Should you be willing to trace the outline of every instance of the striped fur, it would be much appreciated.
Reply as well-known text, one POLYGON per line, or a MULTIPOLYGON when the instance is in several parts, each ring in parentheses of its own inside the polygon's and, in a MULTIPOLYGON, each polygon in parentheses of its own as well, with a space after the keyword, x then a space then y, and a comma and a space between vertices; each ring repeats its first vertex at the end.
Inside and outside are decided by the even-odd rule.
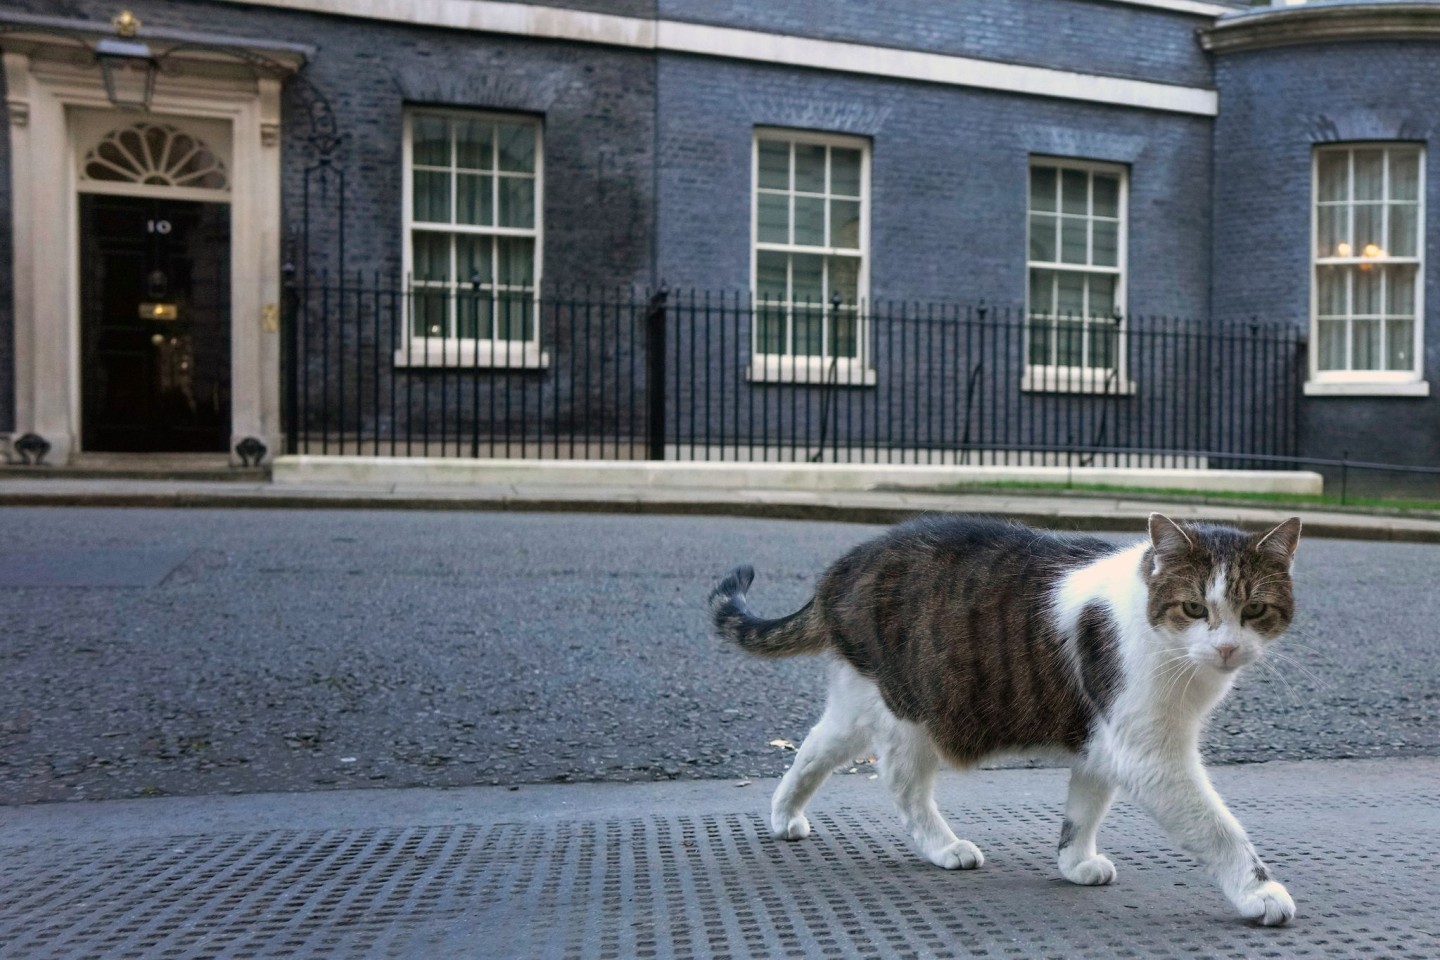
POLYGON ((996 754, 1037 751, 1071 757, 1072 775, 1059 854, 1061 874, 1074 883, 1103 884, 1115 879, 1114 865, 1096 851, 1096 832, 1116 789, 1126 789, 1151 809, 1186 851, 1207 865, 1239 912, 1267 924, 1289 922, 1295 907, 1208 783, 1199 760, 1198 739, 1205 718, 1229 689, 1237 669, 1257 660, 1294 617, 1290 570, 1300 531, 1295 519, 1258 536, 1211 524, 1178 524, 1157 514, 1150 519, 1148 540, 1124 548, 1095 537, 1053 534, 998 520, 970 517, 926 518, 902 525, 849 552, 824 573, 811 600, 791 615, 768 620, 752 612, 747 597, 755 574, 749 566, 735 569, 710 595, 712 619, 719 634, 748 652, 771 658, 828 651, 832 656, 830 702, 772 799, 772 828, 777 836, 797 840, 810 832, 802 808, 833 767, 873 748, 918 850, 945 868, 972 868, 984 863, 978 847, 955 836, 934 805, 930 788, 940 758, 967 767, 996 754))

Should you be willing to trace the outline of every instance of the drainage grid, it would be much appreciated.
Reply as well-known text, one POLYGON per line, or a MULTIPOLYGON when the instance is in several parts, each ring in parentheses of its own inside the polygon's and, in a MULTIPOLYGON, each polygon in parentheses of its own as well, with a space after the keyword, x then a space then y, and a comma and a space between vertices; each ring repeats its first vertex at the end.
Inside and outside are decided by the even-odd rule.
MULTIPOLYGON (((325 816, 299 816, 297 829, 194 831, 129 837, 10 829, 17 814, 23 822, 116 804, 62 804, 49 809, 9 808, 0 827, 0 956, 13 959, 483 957, 485 960, 732 960, 753 957, 1433 957, 1440 955, 1440 895, 1432 879, 1440 850, 1440 797, 1427 790, 1440 766, 1431 762, 1398 785, 1373 763, 1272 765, 1243 773, 1244 791, 1220 785, 1275 871, 1294 893, 1301 913, 1292 927, 1263 930, 1236 919, 1201 870, 1174 850, 1144 815, 1121 802, 1100 834, 1102 848, 1118 863, 1118 884, 1104 888, 1079 888, 1059 880, 1053 862, 1064 779, 1057 771, 996 771, 946 779, 941 802, 960 834, 977 841, 988 858, 980 871, 945 872, 919 861, 877 783, 841 777, 812 806, 813 835, 805 842, 771 840, 763 817, 769 783, 739 790, 729 783, 609 787, 591 812, 588 785, 527 789, 528 798, 487 787, 464 791, 387 791, 450 801, 450 811, 429 826, 403 823, 404 797, 391 797, 390 812, 350 811, 361 826, 335 826, 347 819, 347 805, 362 809, 367 800, 350 793, 313 794, 287 804, 327 804, 325 816), (1321 768, 1346 768, 1339 781, 1321 768)), ((131 804, 126 816, 164 815, 168 803, 203 812, 207 799, 223 812, 209 818, 226 826, 222 805, 241 798, 160 799, 131 804)), ((177 807, 176 830, 193 825, 177 807)))

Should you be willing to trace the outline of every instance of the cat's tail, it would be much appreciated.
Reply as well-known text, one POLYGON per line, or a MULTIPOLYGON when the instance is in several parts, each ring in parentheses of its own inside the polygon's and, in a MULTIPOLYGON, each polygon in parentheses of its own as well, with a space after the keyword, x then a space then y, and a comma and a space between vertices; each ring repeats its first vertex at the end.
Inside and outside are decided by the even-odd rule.
POLYGON ((712 620, 720 636, 736 644, 746 652, 765 657, 782 657, 823 651, 829 645, 824 632, 818 628, 812 600, 795 613, 777 619, 769 620, 756 616, 746 604, 746 594, 754 578, 754 570, 749 565, 738 567, 730 572, 712 592, 709 599, 712 620))

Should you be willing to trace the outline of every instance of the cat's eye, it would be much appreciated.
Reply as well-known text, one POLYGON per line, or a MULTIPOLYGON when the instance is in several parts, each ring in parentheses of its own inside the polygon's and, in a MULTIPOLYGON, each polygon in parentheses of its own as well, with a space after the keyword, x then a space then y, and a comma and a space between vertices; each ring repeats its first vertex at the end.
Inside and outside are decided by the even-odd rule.
POLYGON ((1257 601, 1249 601, 1241 609, 1241 614, 1243 619, 1254 619, 1263 615, 1267 606, 1265 603, 1257 601))
POLYGON ((1184 601, 1181 605, 1183 613, 1188 617, 1195 619, 1203 619, 1207 617, 1208 611, 1204 604, 1192 601, 1184 601))

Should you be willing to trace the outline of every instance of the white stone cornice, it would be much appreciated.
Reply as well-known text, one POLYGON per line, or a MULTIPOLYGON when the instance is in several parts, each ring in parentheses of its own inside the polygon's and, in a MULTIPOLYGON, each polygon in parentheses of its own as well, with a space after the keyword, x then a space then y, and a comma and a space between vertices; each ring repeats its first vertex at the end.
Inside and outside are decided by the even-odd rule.
MULTIPOLYGON (((656 20, 493 0, 247 0, 248 4, 425 26, 726 58, 813 69, 1206 116, 1217 114, 1217 94, 1211 89, 896 48, 661 19, 656 20)), ((1179 11, 1176 2, 1145 4, 1179 11)), ((1231 9, 1217 6, 1210 13, 1231 9)))
POLYGON ((1201 42, 1205 49, 1218 53, 1224 53, 1302 44, 1372 40, 1421 39, 1440 40, 1440 3, 1410 2, 1330 2, 1258 9, 1253 12, 1235 13, 1221 19, 1211 28, 1201 33, 1201 42))

